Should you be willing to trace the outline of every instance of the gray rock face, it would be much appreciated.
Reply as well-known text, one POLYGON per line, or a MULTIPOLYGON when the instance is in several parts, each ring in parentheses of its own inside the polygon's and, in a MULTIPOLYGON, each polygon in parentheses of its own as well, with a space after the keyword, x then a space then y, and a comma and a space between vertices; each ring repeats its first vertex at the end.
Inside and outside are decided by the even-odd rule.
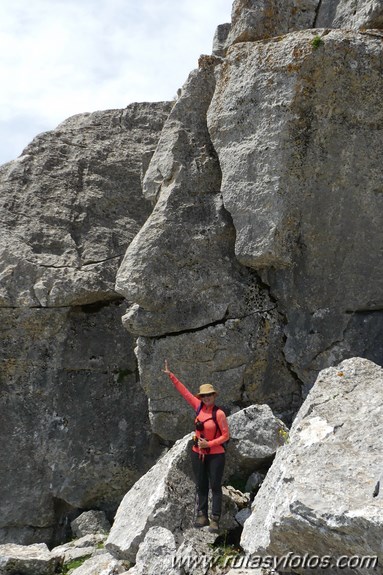
POLYGON ((172 564, 176 549, 176 544, 174 536, 169 530, 162 527, 152 527, 149 530, 139 548, 136 558, 136 565, 127 572, 130 575, 157 575, 160 565, 162 575, 181 575, 180 569, 174 568, 172 564))
POLYGON ((354 1, 346 0, 235 0, 232 9, 232 22, 230 31, 223 45, 219 55, 225 54, 225 49, 238 42, 251 42, 266 38, 270 38, 296 31, 315 28, 342 28, 358 30, 364 28, 383 28, 383 4, 381 0, 358 0, 354 1))
POLYGON ((219 193, 221 176, 217 159, 209 138, 206 122, 206 112, 214 90, 214 65, 192 72, 164 127, 158 146, 147 171, 144 182, 144 192, 149 199, 159 198, 151 216, 130 245, 117 276, 116 289, 129 300, 138 303, 124 319, 125 326, 135 333, 142 335, 155 335, 198 327, 222 319, 228 311, 228 307, 238 301, 246 288, 238 267, 233 259, 228 256, 233 230, 230 220, 223 209, 219 193))
POLYGON ((207 129, 206 114, 215 87, 214 68, 219 60, 206 58, 201 60, 201 67, 191 74, 165 125, 156 151, 145 176, 144 191, 149 199, 158 199, 152 214, 130 245, 117 275, 116 290, 134 303, 123 319, 124 326, 133 333, 148 336, 147 342, 141 338, 138 347, 141 380, 149 398, 153 430, 166 439, 175 439, 187 432, 184 416, 185 406, 177 414, 181 401, 173 404, 174 394, 164 395, 156 383, 164 357, 168 357, 177 372, 190 375, 190 382, 196 385, 205 377, 217 383, 227 404, 243 406, 255 402, 270 402, 274 410, 288 412, 292 410, 299 394, 299 386, 281 354, 283 333, 280 316, 266 289, 262 287, 256 274, 238 263, 234 255, 235 230, 230 217, 223 207, 220 191, 221 174, 207 129), (173 337, 162 337, 174 333, 173 337))
POLYGON ((226 45, 228 36, 230 32, 231 26, 230 22, 225 24, 222 24, 217 27, 214 37, 213 42, 212 54, 219 57, 224 57, 226 52, 226 45))
POLYGON ((71 523, 71 528, 72 532, 75 536, 80 538, 87 535, 94 534, 108 533, 111 526, 104 512, 100 511, 91 510, 83 513, 73 521, 71 523))
POLYGON ((71 571, 71 575, 116 575, 125 573, 128 566, 123 562, 117 560, 107 552, 103 551, 85 560, 80 566, 72 570, 71 571))
POLYGON ((230 218, 223 207, 220 193, 221 175, 217 159, 207 130, 206 113, 215 87, 214 66, 219 60, 214 59, 191 74, 164 127, 158 146, 147 171, 144 182, 144 192, 149 199, 159 198, 152 214, 128 248, 117 276, 116 290, 136 304, 124 318, 124 325, 134 333, 151 336, 199 328, 223 319, 247 314, 255 309, 272 307, 265 293, 261 290, 254 275, 237 264, 232 251, 235 231, 230 218))
POLYGON ((355 29, 383 29, 383 4, 382 0, 358 0, 355 2, 350 2, 346 0, 323 0, 320 4, 316 21, 316 27, 348 28, 355 29))
POLYGON ((133 338, 122 328, 121 321, 126 305, 114 290, 115 275, 123 253, 152 208, 141 192, 141 155, 154 149, 171 103, 133 105, 125 109, 77 116, 66 121, 53 131, 39 136, 28 146, 20 158, 0 167, 0 202, 2 216, 0 226, 0 314, 1 408, 0 435, 2 443, 0 466, 2 470, 1 493, 0 542, 32 543, 38 541, 60 542, 67 534, 65 526, 77 513, 77 508, 100 508, 112 513, 126 491, 158 456, 158 448, 152 451, 146 399, 138 383, 133 338), (150 447, 144 452, 136 448, 143 443, 150 447))
POLYGON ((190 446, 190 436, 176 442, 171 450, 163 457, 142 477, 135 484, 125 496, 119 507, 110 533, 105 546, 116 558, 134 561, 138 549, 150 527, 159 526, 173 532, 182 528, 190 527, 193 520, 193 513, 195 490, 192 479, 192 474, 189 454, 190 446))
POLYGON ((0 428, 3 445, 0 455, 2 513, 0 519, 0 533, 3 541, 31 542, 51 538, 55 523, 64 515, 76 509, 102 505, 106 511, 117 506, 124 493, 153 461, 149 449, 144 453, 136 448, 140 443, 151 444, 146 399, 136 379, 136 362, 133 351, 134 341, 121 326, 121 315, 126 307, 122 302, 104 306, 37 310, 33 309, 16 310, 2 309, 1 316, 2 364, 0 401, 2 413, 0 428), (15 506, 15 498, 24 504, 15 506), (20 461, 28 461, 28 465, 20 465, 20 461))
POLYGON ((227 47, 235 43, 242 42, 252 42, 261 39, 269 38, 294 31, 313 28, 316 16, 317 9, 322 0, 235 0, 232 9, 232 26, 226 42, 227 47))
MULTIPOLYGON (((383 369, 366 359, 354 358, 343 362, 337 367, 322 371, 300 410, 291 430, 289 442, 278 451, 274 462, 254 501, 253 514, 245 524, 241 544, 247 553, 282 556, 289 552, 322 557, 331 555, 331 562, 342 556, 377 556, 381 566, 383 558, 381 538, 383 515, 383 498, 372 497, 375 483, 381 472, 383 396, 383 369)), ((355 570, 350 568, 349 572, 360 574, 372 573, 372 567, 354 565, 355 570)), ((308 574, 313 570, 296 567, 294 571, 308 574)), ((326 573, 317 565, 316 574, 326 573)), ((342 569, 334 569, 334 573, 343 573, 342 569)))
POLYGON ((259 270, 286 318, 286 357, 302 381, 311 385, 318 370, 347 356, 367 353, 369 358, 381 362, 382 312, 382 268, 379 264, 383 243, 381 177, 383 132, 381 127, 382 111, 379 95, 383 87, 381 74, 382 44, 380 39, 351 32, 335 31, 323 34, 318 49, 312 43, 315 32, 307 31, 288 35, 276 41, 235 45, 219 70, 216 89, 208 114, 209 131, 221 162, 223 203, 232 216, 236 232, 235 254, 242 264, 259 270))
POLYGON ((191 333, 159 338, 138 338, 136 352, 140 373, 140 380, 146 394, 149 398, 149 415, 153 431, 168 440, 174 440, 190 431, 194 426, 194 412, 175 389, 167 376, 161 373, 164 357, 171 358, 171 367, 180 379, 192 392, 197 393, 200 385, 210 381, 218 391, 217 405, 223 405, 231 409, 232 414, 242 405, 261 401, 270 404, 276 413, 288 415, 291 409, 298 408, 300 397, 297 383, 286 367, 280 350, 283 344, 282 331, 277 317, 272 312, 262 314, 258 321, 252 316, 241 319, 232 320, 191 333), (274 361, 267 361, 272 356, 274 361))
MULTIPOLYGON (((0 541, 57 541, 79 508, 100 508, 112 514, 123 493, 147 470, 159 452, 150 429, 166 440, 176 440, 192 428, 193 415, 160 372, 165 356, 178 376, 193 390, 208 380, 220 390, 220 401, 235 410, 252 404, 267 403, 279 417, 290 418, 301 402, 302 383, 308 391, 320 369, 357 354, 383 364, 382 235, 382 32, 376 29, 358 33, 349 29, 382 28, 382 2, 377 0, 235 0, 232 24, 218 28, 211 56, 202 56, 175 103, 135 104, 126 109, 75 116, 54 131, 37 137, 19 159, 0 168, 0 297, 1 367, 0 380, 1 494, 0 541), (119 325, 122 314, 124 326, 136 337, 139 374, 133 353, 134 339, 119 325)), ((133 556, 151 525, 174 513, 176 525, 183 529, 184 511, 172 503, 189 485, 181 453, 175 483, 166 484, 154 474, 146 488, 135 494, 144 496, 133 515, 134 532, 122 521, 125 534, 115 532, 117 554, 133 556)))
POLYGON ((146 150, 155 148, 162 125, 170 109, 170 103, 134 104, 125 109, 79 115, 68 119, 56 129, 36 137, 19 158, 0 167, 0 208, 2 215, 0 231, 1 274, 0 305, 5 306, 51 307, 87 304, 115 298, 114 285, 116 272, 126 248, 150 213, 150 205, 143 200, 140 181, 141 157, 146 150))
POLYGON ((3 575, 17 575, 21 573, 28 575, 53 575, 60 563, 60 558, 53 555, 45 544, 37 544, 28 546, 24 546, 15 544, 9 544, 5 545, 0 545, 0 573, 3 575))
POLYGON ((271 409, 268 405, 253 405, 230 416, 230 442, 228 447, 226 473, 227 476, 243 476, 246 472, 250 474, 255 470, 270 463, 276 452, 279 447, 284 444, 288 435, 288 429, 283 422, 274 416, 271 409))

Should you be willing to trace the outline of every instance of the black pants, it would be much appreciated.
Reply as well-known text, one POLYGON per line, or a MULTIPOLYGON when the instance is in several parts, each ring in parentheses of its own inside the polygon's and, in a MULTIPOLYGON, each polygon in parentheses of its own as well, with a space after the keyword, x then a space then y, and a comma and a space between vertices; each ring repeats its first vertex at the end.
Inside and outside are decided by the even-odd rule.
POLYGON ((198 511, 203 512, 207 517, 208 513, 208 502, 209 484, 212 492, 212 515, 220 517, 222 508, 222 481, 225 463, 225 453, 211 454, 205 454, 203 458, 197 453, 192 450, 192 465, 196 483, 198 496, 198 511))

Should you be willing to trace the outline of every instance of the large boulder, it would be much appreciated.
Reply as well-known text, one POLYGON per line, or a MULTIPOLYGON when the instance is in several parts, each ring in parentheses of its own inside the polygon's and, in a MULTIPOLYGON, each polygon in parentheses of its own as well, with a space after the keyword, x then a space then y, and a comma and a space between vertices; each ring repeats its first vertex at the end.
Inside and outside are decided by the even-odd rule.
POLYGON ((193 519, 195 496, 195 487, 192 480, 192 473, 190 459, 190 436, 179 440, 169 452, 164 456, 142 477, 135 484, 125 496, 119 507, 110 533, 106 543, 106 549, 117 558, 134 561, 139 547, 151 527, 158 526, 167 529, 173 533, 191 526, 193 519))
POLYGON ((231 48, 227 57, 218 70, 217 86, 208 113, 208 123, 211 137, 218 154, 222 173, 222 194, 225 207, 231 214, 236 231, 235 252, 241 264, 257 269, 285 317, 285 355, 292 369, 309 388, 319 370, 352 355, 365 356, 379 363, 383 362, 380 342, 383 335, 382 295, 383 269, 380 263, 383 241, 381 180, 382 176, 382 110, 380 94, 383 89, 381 66, 383 51, 381 39, 349 31, 299 31, 270 41, 237 44, 231 48))
POLYGON ((78 567, 70 570, 71 575, 116 575, 125 573, 129 566, 130 565, 122 561, 117 561, 114 557, 104 550, 100 550, 98 553, 96 552, 90 557, 85 559, 85 561, 78 567))
POLYGON ((283 34, 294 31, 313 28, 318 8, 322 0, 235 0, 232 9, 232 18, 231 29, 228 35, 225 46, 228 47, 234 43, 243 42, 253 42, 257 40, 274 37, 283 34))
POLYGON ((230 219, 223 208, 220 193, 221 175, 217 158, 209 137, 206 122, 206 113, 215 88, 214 67, 218 60, 213 58, 212 63, 192 72, 167 120, 144 180, 144 192, 146 197, 157 201, 153 212, 129 247, 117 275, 116 288, 126 299, 136 304, 123 319, 125 327, 137 335, 156 336, 207 325, 239 313, 244 304, 245 293, 251 289, 258 290, 254 280, 242 272, 235 259, 230 257, 230 248, 233 242, 233 230, 230 219))
POLYGON ((112 515, 125 492, 152 464, 160 452, 156 448, 143 451, 140 445, 150 445, 152 436, 149 425, 146 398, 138 382, 133 338, 121 326, 121 316, 126 312, 126 304, 114 290, 115 275, 123 253, 151 210, 141 191, 141 157, 154 149, 171 103, 132 105, 126 109, 80 115, 67 120, 55 130, 39 136, 25 149, 21 157, 0 167, 0 201, 2 216, 0 226, 0 356, 1 408, 0 433, 1 441, 0 464, 2 471, 1 492, 0 541, 26 544, 42 541, 56 544, 70 535, 69 522, 78 515, 78 509, 100 508, 112 515))
POLYGON ((71 523, 71 530, 75 537, 82 537, 93 534, 109 533, 111 526, 109 522, 106 517, 105 513, 102 511, 89 510, 91 511, 84 512, 71 523))
POLYGON ((181 575, 181 570, 173 566, 176 549, 176 542, 174 536, 170 530, 158 526, 156 527, 151 527, 147 533, 143 541, 139 547, 135 565, 125 575, 157 575, 160 566, 162 575, 181 575))
POLYGON ((225 475, 230 479, 251 475, 255 470, 268 468, 279 447, 287 441, 289 431, 284 423, 275 416, 269 406, 265 405, 252 405, 236 413, 229 417, 230 435, 230 441, 227 450, 227 463, 225 469, 225 475))
POLYGON ((62 557, 52 554, 45 543, 26 546, 15 544, 8 544, 0 545, 0 571, 1 575, 54 575, 62 562, 62 557))
POLYGON ((339 569, 333 568, 332 573, 344 573, 345 557, 350 559, 348 573, 368 574, 372 572, 373 563, 358 563, 356 556, 378 558, 380 566, 383 561, 382 532, 383 528, 383 496, 374 496, 374 487, 382 471, 383 433, 383 369, 366 359, 354 358, 342 362, 339 366, 322 371, 295 419, 287 444, 278 451, 274 462, 253 503, 253 513, 244 526, 241 544, 247 554, 294 558, 294 564, 285 563, 284 568, 301 574, 311 573, 317 560, 315 574, 327 573, 325 566, 320 567, 320 558, 335 564, 340 559, 339 569), (312 568, 305 568, 302 559, 300 566, 296 556, 303 558, 307 553, 312 568))
POLYGON ((367 29, 383 29, 383 4, 381 0, 359 0, 356 2, 350 2, 347 0, 321 0, 317 16, 315 23, 317 27, 345 28, 358 30, 367 29))
POLYGON ((51 307, 80 305, 118 298, 114 290, 115 276, 125 250, 150 213, 151 204, 143 199, 141 188, 141 166, 143 153, 155 148, 164 121, 170 110, 171 103, 148 104, 134 104, 123 110, 112 110, 72 116, 52 131, 38 135, 25 149, 19 158, 0 167, 0 208, 2 215, 0 226, 0 271, 2 279, 0 289, 0 307, 51 307))
POLYGON ((140 377, 149 401, 153 430, 166 439, 177 439, 187 431, 186 409, 171 391, 164 394, 158 381, 164 357, 168 357, 176 373, 181 373, 194 388, 206 378, 217 384, 225 403, 242 407, 249 404, 269 402, 273 409, 280 413, 291 414, 300 400, 299 384, 283 357, 283 331, 282 320, 275 303, 254 272, 239 264, 234 254, 235 230, 230 216, 224 208, 220 192, 221 174, 216 155, 207 130, 206 113, 215 89, 214 69, 220 59, 201 59, 201 68, 192 72, 167 120, 144 180, 145 196, 157 202, 151 215, 130 245, 117 275, 116 290, 129 300, 135 302, 123 319, 124 326, 134 334, 141 335, 138 346, 140 377))

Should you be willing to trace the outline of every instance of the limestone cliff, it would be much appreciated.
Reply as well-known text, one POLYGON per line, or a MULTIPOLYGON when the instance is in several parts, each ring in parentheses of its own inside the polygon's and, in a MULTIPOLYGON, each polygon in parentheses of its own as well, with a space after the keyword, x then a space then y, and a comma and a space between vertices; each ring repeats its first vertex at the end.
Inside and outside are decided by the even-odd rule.
MULTIPOLYGON (((226 57, 200 57, 200 68, 191 74, 166 123, 144 180, 144 193, 157 201, 153 212, 129 247, 117 276, 116 290, 135 303, 122 320, 129 331, 140 336, 137 350, 141 379, 150 401, 152 428, 163 437, 174 439, 191 427, 186 408, 172 389, 164 391, 158 381, 162 358, 171 358, 172 369, 195 389, 204 380, 213 382, 221 394, 221 400, 234 408, 263 401, 288 420, 322 369, 351 356, 363 356, 381 364, 383 360, 382 268, 380 262, 383 244, 382 211, 383 119, 380 94, 382 90, 382 40, 379 30, 367 32, 324 28, 296 31, 270 38, 268 23, 273 23, 273 35, 314 24, 326 5, 311 1, 311 20, 300 3, 257 2, 234 2, 232 30, 238 28, 248 40, 225 47, 221 36, 218 51, 226 57), (260 25, 254 42, 252 36, 251 13, 260 25), (287 26, 283 10, 288 8, 295 17, 287 26), (262 17, 257 13, 263 4, 265 11, 262 17)), ((360 13, 376 14, 369 2, 360 13)))
POLYGON ((81 508, 114 508, 132 482, 147 469, 159 451, 142 449, 159 436, 171 442, 191 430, 192 416, 160 372, 165 356, 173 369, 193 391, 204 381, 213 382, 220 392, 220 401, 236 409, 263 402, 290 423, 320 370, 357 355, 383 365, 383 275, 381 261, 383 249, 383 145, 382 1, 376 0, 234 0, 231 24, 218 27, 211 56, 202 56, 174 104, 135 104, 124 109, 73 117, 52 132, 38 136, 18 159, 0 168, 1 226, 0 230, 1 396, 2 477, 0 540, 30 542, 50 539, 59 521, 81 508))
POLYGON ((146 400, 138 380, 133 338, 123 329, 120 319, 127 305, 114 289, 115 275, 126 247, 143 224, 151 209, 141 192, 142 157, 152 153, 171 104, 133 104, 126 109, 74 116, 51 132, 37 136, 18 159, 2 166, 0 176, 1 230, 0 234, 1 302, 0 312, 1 356, 0 386, 1 486, 0 540, 25 543, 58 540, 66 536, 68 521, 79 509, 100 508, 112 513, 125 492, 158 456, 158 448, 143 450, 138 446, 152 444, 146 400))

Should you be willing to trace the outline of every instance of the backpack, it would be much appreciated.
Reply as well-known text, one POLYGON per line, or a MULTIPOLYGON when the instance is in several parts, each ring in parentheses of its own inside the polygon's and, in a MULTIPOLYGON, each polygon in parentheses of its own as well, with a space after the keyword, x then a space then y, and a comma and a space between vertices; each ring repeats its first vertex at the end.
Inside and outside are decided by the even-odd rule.
MULTIPOLYGON (((219 409, 225 413, 225 415, 229 415, 230 414, 230 410, 223 406, 218 406, 214 405, 213 407, 211 420, 212 419, 213 420, 216 426, 216 432, 214 438, 218 436, 218 431, 220 435, 222 433, 217 420, 217 412, 219 409)), ((196 420, 203 406, 203 402, 200 402, 200 404, 196 411, 196 420)), ((229 443, 230 439, 222 444, 221 444, 225 451, 226 450, 229 443)), ((206 420, 207 422, 210 418, 206 420)))

